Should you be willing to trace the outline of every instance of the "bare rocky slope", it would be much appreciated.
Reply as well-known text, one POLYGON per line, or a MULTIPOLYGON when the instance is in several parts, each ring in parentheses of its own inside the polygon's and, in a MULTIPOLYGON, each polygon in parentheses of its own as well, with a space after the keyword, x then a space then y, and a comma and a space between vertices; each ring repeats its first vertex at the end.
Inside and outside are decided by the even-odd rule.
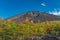
POLYGON ((49 14, 44 12, 34 11, 30 11, 25 13, 19 14, 18 15, 5 19, 8 20, 12 20, 16 22, 25 22, 27 16, 29 20, 33 20, 34 22, 38 22, 39 19, 41 22, 47 21, 51 21, 60 20, 60 17, 55 15, 49 14))

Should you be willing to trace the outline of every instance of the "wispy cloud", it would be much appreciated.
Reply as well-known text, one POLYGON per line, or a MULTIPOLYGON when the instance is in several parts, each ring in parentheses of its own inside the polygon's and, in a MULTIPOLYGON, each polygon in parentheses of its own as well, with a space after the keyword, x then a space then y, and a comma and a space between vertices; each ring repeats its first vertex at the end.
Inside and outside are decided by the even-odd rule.
POLYGON ((53 11, 49 11, 49 14, 57 15, 60 16, 60 10, 54 9, 53 11))
POLYGON ((43 6, 47 6, 46 5, 44 2, 40 4, 43 6))

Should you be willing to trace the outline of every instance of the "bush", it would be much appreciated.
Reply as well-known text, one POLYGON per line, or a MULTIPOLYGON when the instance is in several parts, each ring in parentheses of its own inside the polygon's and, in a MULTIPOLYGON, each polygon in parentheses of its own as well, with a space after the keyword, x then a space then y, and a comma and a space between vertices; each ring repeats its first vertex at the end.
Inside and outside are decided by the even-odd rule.
POLYGON ((0 40, 23 40, 27 38, 30 38, 38 36, 41 37, 39 36, 43 36, 49 33, 49 34, 54 35, 59 35, 60 33, 60 25, 55 23, 51 23, 47 21, 42 23, 39 21, 36 23, 32 22, 34 21, 28 21, 30 20, 26 19, 26 23, 25 24, 23 23, 15 23, 15 22, 10 20, 8 21, 0 20, 1 21, 0 26, 0 40))

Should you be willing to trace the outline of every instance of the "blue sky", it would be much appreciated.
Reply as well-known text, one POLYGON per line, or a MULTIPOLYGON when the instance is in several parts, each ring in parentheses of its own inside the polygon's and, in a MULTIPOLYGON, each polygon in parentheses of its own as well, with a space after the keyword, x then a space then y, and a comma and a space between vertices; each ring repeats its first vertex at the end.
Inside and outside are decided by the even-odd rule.
POLYGON ((17 14, 23 13, 28 11, 41 11, 41 12, 48 12, 48 13, 57 14, 59 13, 60 14, 60 0, 0 0, 0 17, 7 18, 16 15, 17 14), (57 10, 59 10, 58 12, 57 10), (49 12, 50 11, 50 12, 49 12), (57 12, 56 11, 57 11, 57 12))

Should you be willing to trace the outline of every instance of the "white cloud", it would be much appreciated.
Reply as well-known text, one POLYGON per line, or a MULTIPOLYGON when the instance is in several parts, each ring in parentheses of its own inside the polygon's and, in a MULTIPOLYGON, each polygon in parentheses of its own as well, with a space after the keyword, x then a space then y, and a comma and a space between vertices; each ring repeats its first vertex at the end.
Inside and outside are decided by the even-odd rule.
POLYGON ((45 3, 41 3, 42 6, 46 6, 46 4, 45 3))
POLYGON ((53 9, 55 10, 53 11, 49 11, 49 14, 51 14, 60 16, 60 10, 53 9))

